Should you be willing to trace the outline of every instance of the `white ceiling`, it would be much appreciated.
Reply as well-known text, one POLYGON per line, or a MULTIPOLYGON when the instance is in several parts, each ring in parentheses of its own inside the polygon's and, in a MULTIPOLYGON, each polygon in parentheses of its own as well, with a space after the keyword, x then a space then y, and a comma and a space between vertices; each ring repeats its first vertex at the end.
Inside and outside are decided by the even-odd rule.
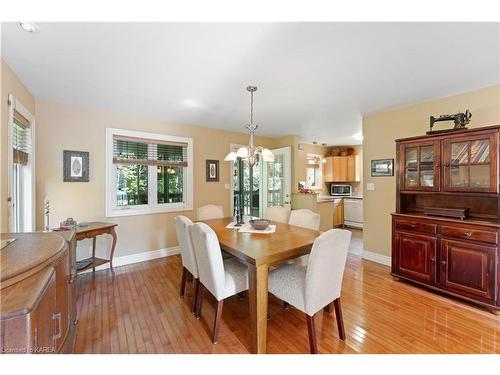
POLYGON ((444 96, 499 83, 500 32, 498 23, 250 23, 243 24, 187 23, 38 23, 39 31, 31 34, 21 29, 17 23, 2 23, 2 55, 36 98, 142 116, 160 118, 169 122, 197 124, 204 126, 241 131, 242 125, 248 122, 249 98, 245 88, 250 84, 259 86, 255 98, 255 121, 260 126, 256 133, 273 136, 298 134, 304 142, 317 141, 335 145, 359 143, 351 135, 361 132, 361 116, 395 107, 444 96))

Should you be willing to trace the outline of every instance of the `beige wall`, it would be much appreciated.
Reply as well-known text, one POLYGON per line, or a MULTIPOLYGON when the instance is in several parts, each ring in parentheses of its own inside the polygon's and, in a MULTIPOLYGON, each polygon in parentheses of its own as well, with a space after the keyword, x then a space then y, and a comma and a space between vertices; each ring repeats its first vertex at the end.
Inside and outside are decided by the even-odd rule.
POLYGON ((395 139, 410 136, 424 135, 429 127, 429 116, 450 113, 454 113, 468 109, 472 112, 471 122, 468 126, 472 128, 477 127, 500 124, 500 84, 482 89, 418 104, 364 117, 363 122, 363 162, 365 174, 364 179, 364 232, 363 237, 365 250, 389 256, 391 251, 391 224, 390 213, 395 211, 396 183, 395 177, 371 177, 370 168, 371 159, 395 158, 395 139), (366 183, 375 183, 375 191, 366 191, 366 183))
MULTIPOLYGON (((133 117, 102 111, 75 107, 44 101, 36 101, 36 117, 39 130, 36 135, 37 149, 37 198, 39 203, 46 197, 51 201, 51 221, 52 227, 67 217, 72 217, 79 221, 105 220, 118 223, 118 242, 115 255, 119 256, 169 247, 176 245, 176 239, 173 218, 182 213, 154 214, 114 218, 105 218, 105 129, 110 127, 173 135, 192 137, 194 152, 194 208, 210 203, 222 205, 226 214, 230 215, 230 190, 225 190, 225 183, 230 183, 230 163, 222 161, 229 151, 230 143, 246 144, 248 140, 248 133, 239 133, 186 125, 170 124, 159 120, 133 117), (90 151, 90 181, 86 183, 77 183, 63 182, 62 167, 62 155, 65 150, 90 151), (205 159, 220 159, 220 182, 206 183, 205 178, 205 159)), ((286 146, 289 138, 277 139, 257 136, 256 143, 269 148, 286 146)), ((40 203, 37 208, 37 222, 39 229, 43 223, 42 208, 40 203)), ((108 240, 101 239, 99 245, 101 253, 109 245, 108 240)), ((193 218, 193 211, 183 213, 187 216, 193 218)))
POLYGON ((31 94, 7 64, 1 59, 1 76, 0 119, 1 123, 0 140, 0 204, 0 232, 8 232, 8 207, 7 203, 8 187, 8 167, 7 169, 8 158, 8 95, 12 94, 31 114, 35 114, 35 100, 31 94))

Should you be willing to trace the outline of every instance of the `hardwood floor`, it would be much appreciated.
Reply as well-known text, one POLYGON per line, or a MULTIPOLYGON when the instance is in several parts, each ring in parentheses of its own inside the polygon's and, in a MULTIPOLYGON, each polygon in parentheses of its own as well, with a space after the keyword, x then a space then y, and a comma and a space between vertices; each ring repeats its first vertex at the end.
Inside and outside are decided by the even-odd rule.
MULTIPOLYGON (((179 286, 182 268, 179 255, 116 268, 114 276, 110 270, 79 275, 77 280, 79 321, 75 349, 75 353, 248 353, 251 343, 248 309, 248 300, 236 296, 225 301, 218 343, 211 344, 211 330, 214 318, 215 300, 205 297, 202 319, 198 320, 191 314, 192 282, 187 283, 184 300, 179 297, 179 286)), ((334 313, 319 313, 314 317, 319 353, 500 353, 500 317, 463 302, 435 294, 406 283, 394 281, 386 267, 349 254, 342 291, 342 304, 346 337, 345 342, 339 340, 334 313)), ((309 353, 307 326, 304 314, 292 308, 284 309, 280 300, 269 296, 268 353, 309 353)))

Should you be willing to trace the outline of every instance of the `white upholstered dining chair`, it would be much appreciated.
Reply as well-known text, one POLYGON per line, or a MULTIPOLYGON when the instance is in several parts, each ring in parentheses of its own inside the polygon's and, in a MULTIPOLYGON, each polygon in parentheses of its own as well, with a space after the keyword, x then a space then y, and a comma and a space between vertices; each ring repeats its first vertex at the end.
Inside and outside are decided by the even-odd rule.
POLYGON ((209 204, 201 207, 197 208, 196 213, 197 211, 197 220, 200 221, 206 220, 223 218, 224 216, 223 208, 222 206, 209 204))
POLYGON ((290 216, 288 223, 291 225, 293 225, 318 231, 320 226, 320 214, 314 212, 308 209, 299 209, 291 211, 290 216))
POLYGON ((351 235, 350 231, 339 229, 331 229, 318 237, 314 243, 306 266, 295 263, 283 265, 270 272, 268 283, 269 292, 305 313, 307 322, 310 348, 311 353, 318 353, 314 321, 314 316, 320 309, 326 309, 332 303, 334 304, 340 340, 345 340, 345 335, 340 300, 342 282, 351 235))
POLYGON ((217 301, 217 305, 214 322, 212 336, 212 342, 216 343, 217 341, 223 307, 223 300, 227 298, 242 292, 248 290, 248 267, 234 258, 227 259, 223 259, 218 239, 216 234, 209 226, 204 223, 195 223, 190 228, 191 236, 197 264, 198 268, 200 284, 198 290, 196 312, 198 320, 201 316, 204 289, 207 289, 214 296, 217 301))
POLYGON ((187 282, 188 274, 191 274, 193 281, 193 292, 192 313, 195 313, 196 303, 196 298, 199 286, 199 280, 198 269, 191 239, 191 235, 188 228, 193 225, 192 221, 185 216, 180 215, 180 216, 175 217, 175 225, 178 242, 181 254, 182 263, 183 267, 182 272, 180 288, 180 297, 184 297, 186 282, 187 282))
MULTIPOLYGON (((290 215, 289 224, 292 225, 314 230, 319 231, 320 225, 320 214, 314 212, 308 209, 298 209, 296 210, 292 210, 290 215)), ((309 255, 304 255, 293 261, 299 263, 303 265, 307 265, 309 255)))
POLYGON ((269 207, 266 209, 266 213, 265 218, 275 222, 286 223, 284 224, 288 223, 290 214, 290 210, 284 207, 278 206, 272 206, 274 207, 269 207))

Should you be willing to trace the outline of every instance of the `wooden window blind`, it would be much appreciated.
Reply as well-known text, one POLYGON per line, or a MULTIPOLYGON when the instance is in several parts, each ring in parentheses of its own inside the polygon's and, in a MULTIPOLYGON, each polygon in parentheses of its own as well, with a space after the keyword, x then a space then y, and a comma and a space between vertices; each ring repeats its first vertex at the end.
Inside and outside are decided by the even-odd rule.
POLYGON ((187 156, 188 143, 155 140, 121 136, 115 135, 113 138, 113 164, 130 164, 149 165, 188 167, 187 156))
POLYGON ((27 119, 14 109, 13 128, 12 138, 13 152, 13 164, 27 165, 28 163, 31 152, 31 134, 30 123, 28 119, 27 119))

